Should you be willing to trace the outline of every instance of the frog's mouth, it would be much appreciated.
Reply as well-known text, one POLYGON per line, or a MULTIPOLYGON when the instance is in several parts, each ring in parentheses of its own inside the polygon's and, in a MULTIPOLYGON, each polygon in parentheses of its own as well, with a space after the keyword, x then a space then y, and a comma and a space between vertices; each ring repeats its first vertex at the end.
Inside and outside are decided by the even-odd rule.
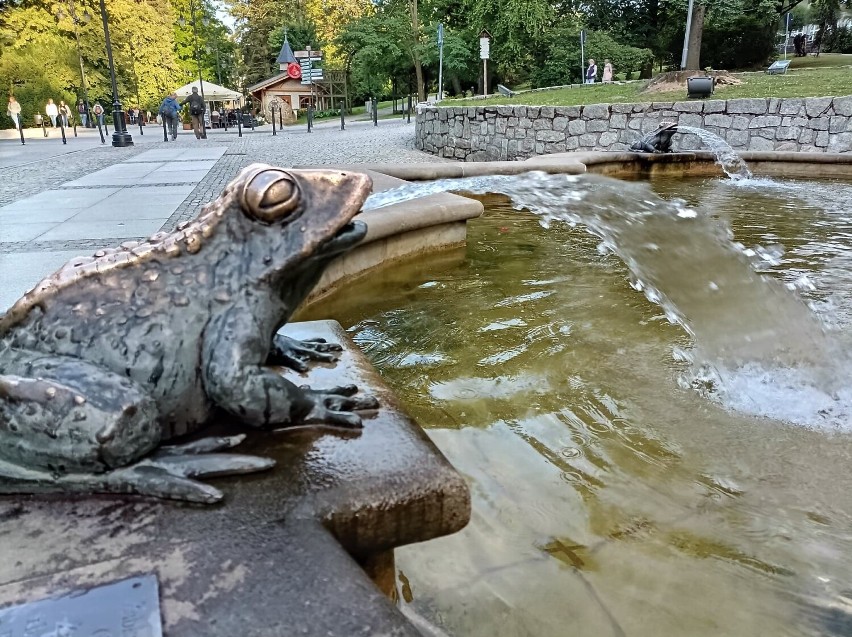
POLYGON ((342 228, 330 239, 324 243, 318 248, 317 253, 326 256, 331 256, 339 254, 349 250, 362 240, 366 236, 368 228, 366 223, 359 221, 351 221, 342 228))

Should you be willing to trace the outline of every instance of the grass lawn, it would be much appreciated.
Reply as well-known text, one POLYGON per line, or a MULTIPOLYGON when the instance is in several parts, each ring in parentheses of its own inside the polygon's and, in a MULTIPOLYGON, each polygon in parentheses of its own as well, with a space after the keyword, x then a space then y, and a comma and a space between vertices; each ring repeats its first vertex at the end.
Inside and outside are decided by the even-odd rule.
MULTIPOLYGON (((852 55, 822 54, 818 57, 794 58, 787 73, 782 75, 771 75, 759 72, 733 74, 744 83, 736 86, 717 86, 713 95, 714 99, 765 97, 803 97, 852 95, 852 55)), ((486 99, 447 99, 441 102, 441 106, 478 106, 508 104, 561 106, 606 103, 632 103, 658 101, 683 101, 686 97, 686 88, 667 92, 643 92, 645 82, 634 82, 627 84, 610 84, 578 85, 574 87, 527 93, 509 97, 492 96, 486 99)))

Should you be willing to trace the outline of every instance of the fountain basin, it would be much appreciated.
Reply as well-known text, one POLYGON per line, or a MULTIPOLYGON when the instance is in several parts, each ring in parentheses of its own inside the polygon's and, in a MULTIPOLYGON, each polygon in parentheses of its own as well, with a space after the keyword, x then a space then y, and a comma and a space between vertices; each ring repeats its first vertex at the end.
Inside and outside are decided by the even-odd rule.
MULTIPOLYGON (((787 401, 789 420, 751 414, 704 397, 701 387, 682 387, 675 381, 684 361, 672 355, 690 346, 690 336, 628 285, 627 267, 583 230, 554 225, 544 231, 532 215, 510 209, 500 197, 485 196, 487 214, 469 224, 468 250, 456 261, 398 264, 307 310, 340 318, 418 420, 446 423, 428 433, 468 479, 474 499, 472 523, 466 530, 432 545, 397 552, 403 602, 450 634, 470 636, 559 635, 600 635, 847 635, 852 627, 847 581, 852 502, 844 486, 852 442, 843 417, 825 428, 795 422, 799 401, 789 399, 786 387, 755 374, 745 379, 772 404, 787 401)), ((652 188, 720 218, 733 217, 735 238, 747 246, 778 241, 789 253, 763 275, 790 283, 809 273, 819 285, 804 298, 824 308, 834 291, 835 320, 848 325, 852 292, 848 251, 850 187, 845 184, 781 184, 774 192, 765 184, 748 192, 743 206, 728 206, 743 192, 739 186, 716 179, 685 179, 679 169, 694 161, 703 171, 710 162, 676 156, 637 160, 634 174, 669 165, 672 174, 654 174, 652 188)), ((630 157, 588 156, 588 172, 630 170, 630 157)), ((815 170, 803 162, 788 162, 798 170, 815 170)))

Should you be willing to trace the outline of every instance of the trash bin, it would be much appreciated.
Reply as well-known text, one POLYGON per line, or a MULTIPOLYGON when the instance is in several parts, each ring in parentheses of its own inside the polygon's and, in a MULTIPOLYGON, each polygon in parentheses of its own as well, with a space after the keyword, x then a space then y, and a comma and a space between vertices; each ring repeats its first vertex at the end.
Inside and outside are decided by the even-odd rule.
POLYGON ((688 98, 705 98, 710 96, 713 92, 713 77, 709 76, 704 77, 699 76, 687 78, 688 98))
POLYGON ((34 117, 35 125, 39 127, 42 125, 43 121, 43 116, 39 113, 38 113, 34 115, 34 117))

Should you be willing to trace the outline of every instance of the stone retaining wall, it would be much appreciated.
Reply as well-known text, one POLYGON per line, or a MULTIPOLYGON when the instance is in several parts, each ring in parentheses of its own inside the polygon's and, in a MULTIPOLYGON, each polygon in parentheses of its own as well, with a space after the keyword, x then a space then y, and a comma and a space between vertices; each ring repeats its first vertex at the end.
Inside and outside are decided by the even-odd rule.
MULTIPOLYGON (((657 128, 661 121, 675 121, 683 125, 703 128, 720 136, 736 150, 765 151, 852 152, 852 96, 841 97, 741 99, 552 107, 519 106, 421 107, 416 115, 416 147, 431 154, 466 161, 522 160, 531 156, 578 150, 627 150, 632 142, 657 128)), ((702 145, 697 136, 680 134, 674 137, 673 150, 696 150, 702 145)))

